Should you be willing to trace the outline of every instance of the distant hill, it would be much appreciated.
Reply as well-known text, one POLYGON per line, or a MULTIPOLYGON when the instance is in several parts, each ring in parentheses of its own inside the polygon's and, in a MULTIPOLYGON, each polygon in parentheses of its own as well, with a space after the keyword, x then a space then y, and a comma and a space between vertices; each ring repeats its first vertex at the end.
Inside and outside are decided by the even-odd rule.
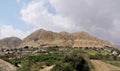
POLYGON ((65 32, 58 32, 60 33, 45 30, 41 29, 39 30, 38 30, 34 32, 24 39, 23 40, 22 45, 21 43, 20 47, 28 46, 33 47, 40 47, 55 46, 60 46, 69 47, 67 46, 74 47, 102 47, 106 46, 113 47, 115 46, 113 45, 109 42, 98 38, 89 34, 89 33, 81 31, 83 32, 80 32, 71 33, 65 32))
POLYGON ((16 37, 8 37, 10 38, 5 38, 0 40, 0 48, 13 48, 17 47, 21 44, 22 40, 16 37))

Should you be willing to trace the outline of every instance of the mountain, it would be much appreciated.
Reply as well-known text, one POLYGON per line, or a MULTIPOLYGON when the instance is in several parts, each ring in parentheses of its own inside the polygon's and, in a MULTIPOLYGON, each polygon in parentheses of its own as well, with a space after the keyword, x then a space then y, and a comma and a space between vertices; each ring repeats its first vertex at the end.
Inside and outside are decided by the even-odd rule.
POLYGON ((30 35, 24 39, 23 40, 23 44, 22 42, 21 47, 24 46, 29 45, 27 46, 35 47, 48 46, 55 46, 56 45, 61 46, 64 40, 65 42, 65 39, 59 34, 55 32, 45 30, 41 29, 39 30, 38 30, 34 32, 30 35))
POLYGON ((72 33, 73 38, 74 42, 73 47, 104 47, 105 46, 114 47, 111 43, 105 40, 102 40, 96 37, 89 34, 90 33, 85 32, 81 31, 83 32, 78 32, 72 33))
POLYGON ((21 44, 22 40, 16 37, 8 37, 10 38, 5 38, 1 40, 0 41, 0 48, 13 48, 17 47, 21 44))
POLYGON ((115 46, 110 43, 110 42, 103 40, 102 40, 96 37, 91 35, 88 33, 83 31, 81 32, 70 33, 66 32, 58 32, 60 33, 44 30, 45 29, 41 29, 39 30, 38 30, 34 32, 24 39, 23 40, 22 44, 19 46, 22 47, 28 46, 33 47, 40 47, 55 46, 60 46, 69 47, 67 46, 72 47, 102 47, 106 46, 113 47, 115 46))

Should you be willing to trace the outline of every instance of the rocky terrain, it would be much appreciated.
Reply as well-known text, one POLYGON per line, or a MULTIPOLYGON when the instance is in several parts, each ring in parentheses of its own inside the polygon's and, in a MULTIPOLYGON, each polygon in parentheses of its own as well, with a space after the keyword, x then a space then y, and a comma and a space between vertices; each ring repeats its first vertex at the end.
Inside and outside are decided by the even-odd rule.
POLYGON ((5 61, 0 59, 0 71, 16 71, 16 67, 5 61))
POLYGON ((17 47, 21 44, 22 40, 16 37, 10 37, 8 38, 7 38, 0 40, 0 48, 13 48, 17 47))
POLYGON ((110 42, 103 40, 102 40, 94 36, 93 36, 86 32, 74 32, 76 33, 61 32, 59 33, 45 30, 41 29, 39 30, 38 30, 34 32, 24 39, 23 40, 23 41, 20 47, 28 46, 33 47, 42 47, 53 46, 57 46, 72 47, 102 47, 106 46, 113 47, 115 46, 110 43, 110 42))

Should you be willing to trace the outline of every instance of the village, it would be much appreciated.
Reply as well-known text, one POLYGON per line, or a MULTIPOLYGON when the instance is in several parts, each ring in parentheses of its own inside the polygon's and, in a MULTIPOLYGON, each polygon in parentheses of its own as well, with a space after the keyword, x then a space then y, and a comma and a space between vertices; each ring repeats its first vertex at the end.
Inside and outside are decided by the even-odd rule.
POLYGON ((42 48, 32 47, 25 46, 24 48, 16 48, 10 49, 4 48, 0 48, 0 58, 1 58, 5 57, 10 59, 13 58, 11 59, 15 58, 19 58, 23 56, 29 55, 42 54, 47 54, 45 55, 49 54, 53 55, 51 54, 65 55, 71 51, 74 50, 79 50, 83 52, 88 54, 90 57, 91 58, 93 58, 94 59, 98 54, 100 59, 100 56, 106 58, 114 60, 120 60, 120 50, 115 48, 106 47, 102 48, 88 47, 73 47, 75 48, 71 47, 68 47, 64 48, 66 47, 55 46, 42 48))

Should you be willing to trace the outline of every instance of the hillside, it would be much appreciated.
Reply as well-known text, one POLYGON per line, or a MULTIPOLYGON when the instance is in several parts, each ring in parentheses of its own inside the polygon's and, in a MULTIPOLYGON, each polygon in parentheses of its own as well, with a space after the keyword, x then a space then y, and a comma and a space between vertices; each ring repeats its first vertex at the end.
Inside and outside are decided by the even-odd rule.
POLYGON ((109 42, 98 38, 89 34, 90 33, 84 32, 75 32, 77 33, 72 33, 73 38, 74 42, 73 47, 101 47, 108 46, 113 47, 113 45, 109 42))
POLYGON ((31 47, 42 47, 53 46, 57 46, 72 47, 103 47, 105 46, 114 47, 110 42, 103 40, 89 34, 89 33, 81 31, 83 32, 80 32, 71 33, 65 32, 58 32, 60 33, 45 30, 41 29, 39 30, 38 30, 34 32, 24 39, 23 40, 23 41, 20 47, 30 46, 31 47))
POLYGON ((58 45, 58 46, 62 45, 63 41, 65 41, 65 39, 59 34, 54 32, 48 31, 41 29, 39 30, 38 30, 34 32, 30 35, 24 39, 23 38, 23 43, 21 44, 22 48, 23 46, 27 46, 27 45, 32 47, 36 47, 47 46, 53 46, 58 45))
POLYGON ((0 71, 16 71, 16 67, 5 61, 0 59, 0 71))
POLYGON ((0 41, 0 48, 13 48, 17 47, 21 44, 22 40, 16 37, 8 37, 10 38, 5 38, 1 40, 0 41))

